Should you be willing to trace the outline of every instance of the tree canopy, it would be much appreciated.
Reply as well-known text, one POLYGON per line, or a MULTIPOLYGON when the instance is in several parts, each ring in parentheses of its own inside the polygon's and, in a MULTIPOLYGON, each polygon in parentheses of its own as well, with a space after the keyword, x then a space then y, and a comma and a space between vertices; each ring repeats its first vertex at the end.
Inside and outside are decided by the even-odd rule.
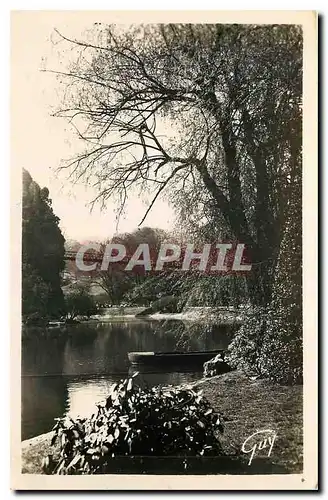
POLYGON ((203 210, 204 217, 226 234, 247 245, 254 265, 248 281, 252 301, 270 301, 274 268, 278 256, 290 190, 301 163, 302 32, 298 26, 284 25, 150 25, 127 27, 97 24, 87 34, 84 40, 72 40, 62 33, 57 35, 76 52, 68 69, 57 73, 62 82, 66 81, 63 105, 57 114, 68 118, 86 148, 65 165, 74 180, 82 178, 97 187, 99 193, 95 200, 104 203, 111 197, 116 197, 121 212, 129 195, 137 189, 148 192, 152 197, 144 218, 158 198, 164 195, 173 197, 181 214, 188 212, 188 219, 203 210))

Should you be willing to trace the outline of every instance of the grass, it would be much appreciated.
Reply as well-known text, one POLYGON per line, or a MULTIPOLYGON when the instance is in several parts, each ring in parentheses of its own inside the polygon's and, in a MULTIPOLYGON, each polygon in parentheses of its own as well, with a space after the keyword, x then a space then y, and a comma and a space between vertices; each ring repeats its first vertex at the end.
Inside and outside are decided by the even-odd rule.
MULTIPOLYGON (((271 383, 265 380, 252 380, 236 370, 226 374, 203 380, 195 384, 201 387, 214 409, 223 415, 225 422, 225 430, 222 442, 225 452, 229 454, 240 453, 244 440, 258 430, 270 429, 277 432, 277 437, 275 441, 269 461, 273 470, 288 473, 301 473, 303 466, 303 386, 299 385, 291 386, 283 386, 271 383)), ((257 455, 263 457, 267 456, 267 450, 264 450, 257 455)), ((242 454, 244 461, 248 463, 249 455, 242 454)))

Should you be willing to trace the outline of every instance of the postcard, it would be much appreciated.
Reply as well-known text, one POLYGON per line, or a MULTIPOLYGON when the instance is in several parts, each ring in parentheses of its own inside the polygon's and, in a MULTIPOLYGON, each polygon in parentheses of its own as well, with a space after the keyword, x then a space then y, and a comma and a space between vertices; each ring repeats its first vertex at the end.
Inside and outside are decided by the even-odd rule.
POLYGON ((11 13, 11 394, 11 488, 20 490, 318 490, 317 410, 318 406, 317 264, 317 14, 312 11, 25 11, 11 13))

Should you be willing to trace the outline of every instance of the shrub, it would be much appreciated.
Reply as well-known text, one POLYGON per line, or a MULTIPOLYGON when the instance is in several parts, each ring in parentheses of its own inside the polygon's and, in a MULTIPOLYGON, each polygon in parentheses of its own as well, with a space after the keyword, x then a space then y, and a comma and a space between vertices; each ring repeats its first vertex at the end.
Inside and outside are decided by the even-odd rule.
POLYGON ((269 309, 257 309, 250 314, 245 322, 239 330, 228 348, 228 353, 225 359, 231 367, 242 369, 250 374, 256 374, 282 384, 289 384, 302 383, 302 376, 303 372, 302 365, 303 360, 302 325, 302 319, 301 310, 292 306, 278 307, 274 301, 269 309))
POLYGON ((279 383, 288 384, 301 383, 303 380, 303 350, 302 311, 300 299, 297 295, 296 287, 291 285, 289 289, 292 296, 288 297, 286 292, 278 296, 274 296, 266 321, 266 332, 262 343, 259 362, 259 366, 261 374, 279 383))
POLYGON ((92 417, 74 420, 70 418, 58 419, 54 429, 52 444, 59 443, 60 455, 58 462, 50 462, 50 457, 45 458, 44 469, 46 473, 63 474, 86 474, 103 473, 109 469, 114 457, 125 456, 180 456, 185 458, 189 456, 215 456, 224 454, 217 434, 224 432, 220 417, 213 411, 208 402, 201 394, 190 389, 156 387, 151 389, 137 387, 132 377, 112 386, 111 394, 105 401, 97 405, 98 410, 92 417))
POLYGON ((97 308, 93 299, 86 290, 82 289, 77 289, 65 297, 65 302, 66 314, 67 318, 72 320, 78 315, 90 317, 92 315, 97 313, 97 308))
POLYGON ((265 316, 266 318, 266 311, 262 308, 259 307, 252 310, 248 315, 245 321, 236 334, 234 338, 228 347, 228 351, 225 359, 231 367, 241 369, 250 374, 261 374, 260 365, 260 356, 261 348, 265 333, 266 325, 265 316))

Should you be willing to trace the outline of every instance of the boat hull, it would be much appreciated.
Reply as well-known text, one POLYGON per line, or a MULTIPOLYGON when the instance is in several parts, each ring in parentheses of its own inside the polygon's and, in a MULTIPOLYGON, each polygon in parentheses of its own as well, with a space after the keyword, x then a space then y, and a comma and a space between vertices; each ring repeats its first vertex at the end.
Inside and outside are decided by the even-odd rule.
POLYGON ((184 352, 185 353, 177 352, 169 352, 160 353, 150 352, 128 352, 128 358, 132 365, 161 366, 198 366, 202 367, 205 362, 213 358, 218 354, 224 355, 224 350, 215 350, 211 351, 206 351, 184 352))

